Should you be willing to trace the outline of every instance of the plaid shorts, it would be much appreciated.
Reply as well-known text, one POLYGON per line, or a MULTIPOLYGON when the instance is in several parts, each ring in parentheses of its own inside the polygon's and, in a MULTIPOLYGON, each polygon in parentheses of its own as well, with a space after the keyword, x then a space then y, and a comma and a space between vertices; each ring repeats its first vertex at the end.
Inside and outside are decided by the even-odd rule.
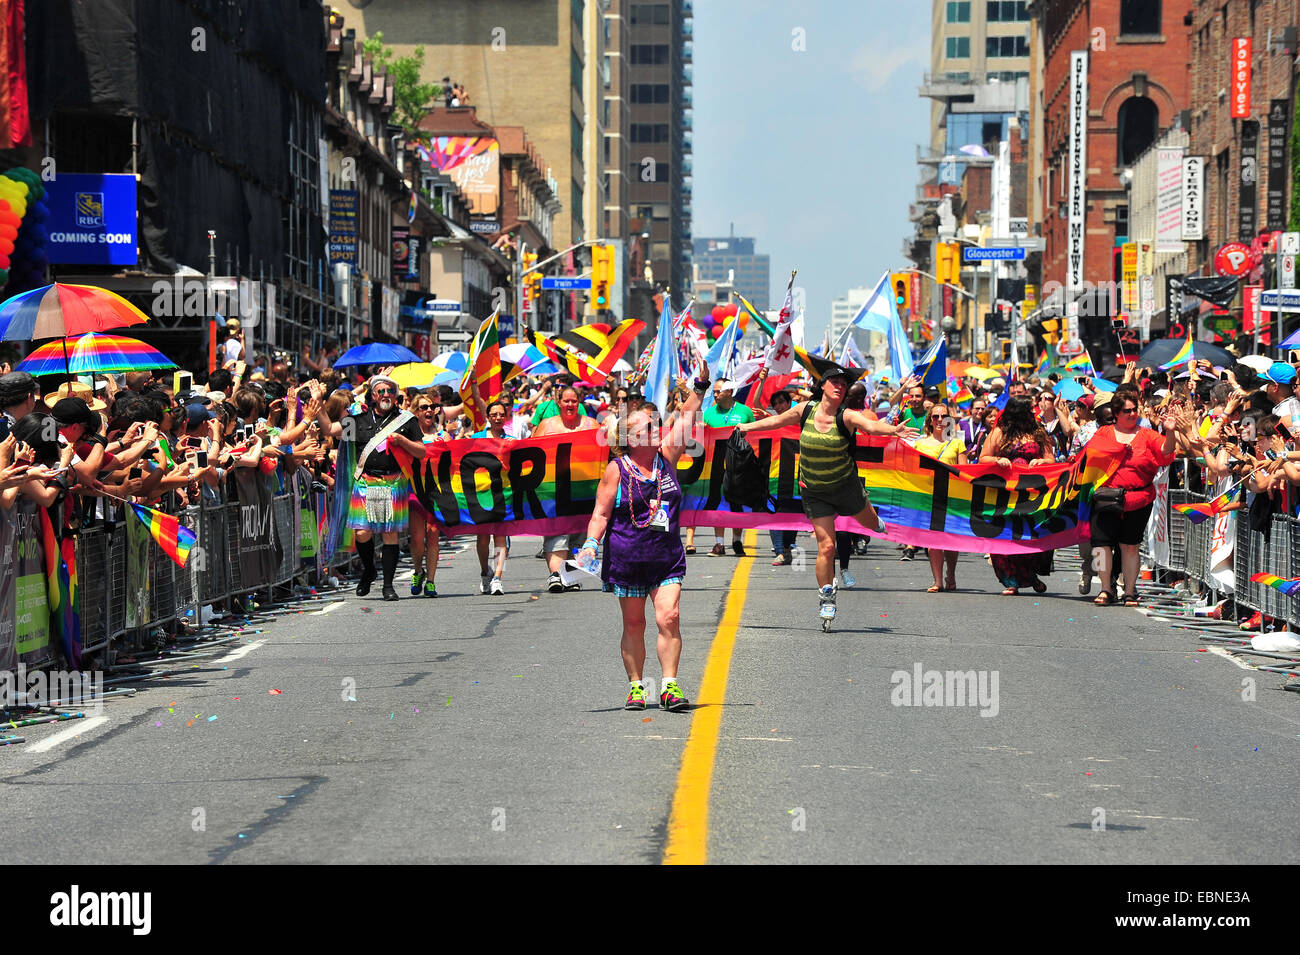
POLYGON ((675 584, 681 585, 684 580, 684 576, 674 576, 663 580, 656 584, 648 587, 637 586, 627 587, 606 582, 602 586, 602 592, 613 592, 617 597, 644 598, 649 597, 652 591, 664 586, 675 584))

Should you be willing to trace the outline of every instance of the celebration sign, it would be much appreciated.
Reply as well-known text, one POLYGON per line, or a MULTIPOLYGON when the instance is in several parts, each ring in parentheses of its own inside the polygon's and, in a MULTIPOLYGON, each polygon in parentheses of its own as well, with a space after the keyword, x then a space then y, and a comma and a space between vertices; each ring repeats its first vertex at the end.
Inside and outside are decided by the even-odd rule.
MULTIPOLYGON (((1077 543, 1088 520, 1091 491, 1113 473, 1115 460, 1085 452, 1072 464, 1003 470, 992 464, 950 467, 895 439, 859 436, 855 454, 861 477, 887 527, 887 539, 912 545, 984 553, 1022 553, 1049 550, 1077 543)), ((426 508, 449 533, 498 533, 542 535, 584 532, 594 506, 597 486, 610 456, 601 430, 518 441, 487 439, 453 441, 431 445, 428 456, 418 463, 394 451, 426 508)), ((762 471, 768 473, 769 511, 733 507, 721 496, 729 428, 699 429, 697 439, 678 463, 677 476, 683 489, 682 526, 808 529, 798 493, 799 428, 754 434, 752 442, 762 471)), ((845 530, 862 530, 850 517, 836 522, 845 530)))

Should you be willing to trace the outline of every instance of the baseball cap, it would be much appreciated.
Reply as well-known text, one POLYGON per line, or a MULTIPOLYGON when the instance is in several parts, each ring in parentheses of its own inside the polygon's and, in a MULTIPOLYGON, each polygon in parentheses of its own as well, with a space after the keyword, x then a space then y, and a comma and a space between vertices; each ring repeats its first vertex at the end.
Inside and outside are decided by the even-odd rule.
POLYGON ((215 411, 210 408, 198 403, 193 403, 186 406, 187 422, 189 428, 194 428, 209 420, 213 419, 217 416, 215 411))
POLYGON ((1091 394, 1084 394, 1075 402, 1091 410, 1094 404, 1094 396, 1091 394))
POLYGON ((1293 384, 1296 378, 1296 369, 1288 363, 1278 361, 1271 364, 1261 377, 1275 384, 1293 384))
POLYGON ((64 397, 55 402, 52 407, 52 414, 56 421, 62 425, 81 424, 90 429, 95 429, 98 423, 97 419, 85 401, 76 397, 64 397))

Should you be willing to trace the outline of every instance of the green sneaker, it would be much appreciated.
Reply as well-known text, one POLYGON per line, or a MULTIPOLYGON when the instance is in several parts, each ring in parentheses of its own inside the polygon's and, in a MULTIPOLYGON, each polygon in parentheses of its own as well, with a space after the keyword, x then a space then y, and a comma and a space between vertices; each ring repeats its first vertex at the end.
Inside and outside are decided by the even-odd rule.
POLYGON ((416 573, 413 577, 409 593, 413 596, 419 596, 424 589, 425 577, 424 573, 416 573))
POLYGON ((632 686, 625 705, 625 710, 644 710, 646 707, 646 694, 643 686, 637 684, 632 686))
POLYGON ((689 706, 689 702, 684 696, 675 680, 669 680, 664 684, 660 699, 661 708, 673 712, 683 710, 689 706))
POLYGON ((433 598, 437 598, 438 595, 434 581, 430 579, 425 581, 423 589, 425 597, 433 598))

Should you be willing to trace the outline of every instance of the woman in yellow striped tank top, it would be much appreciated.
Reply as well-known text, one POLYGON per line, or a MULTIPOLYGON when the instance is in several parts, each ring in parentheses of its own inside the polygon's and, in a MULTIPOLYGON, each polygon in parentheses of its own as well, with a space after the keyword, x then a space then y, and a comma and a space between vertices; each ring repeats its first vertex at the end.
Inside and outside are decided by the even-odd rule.
POLYGON ((835 589, 833 584, 836 558, 835 521, 837 516, 852 517, 870 532, 884 533, 884 526, 870 503, 858 474, 853 452, 858 430, 871 435, 896 436, 908 441, 919 433, 901 424, 891 425, 868 417, 862 412, 841 408, 850 385, 857 375, 852 371, 836 366, 824 376, 812 401, 803 402, 780 414, 736 427, 745 434, 797 424, 801 424, 799 476, 800 493, 805 514, 812 523, 818 546, 816 573, 824 628, 835 615, 835 589))

